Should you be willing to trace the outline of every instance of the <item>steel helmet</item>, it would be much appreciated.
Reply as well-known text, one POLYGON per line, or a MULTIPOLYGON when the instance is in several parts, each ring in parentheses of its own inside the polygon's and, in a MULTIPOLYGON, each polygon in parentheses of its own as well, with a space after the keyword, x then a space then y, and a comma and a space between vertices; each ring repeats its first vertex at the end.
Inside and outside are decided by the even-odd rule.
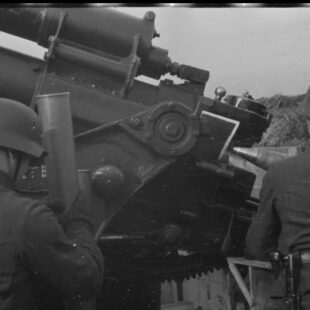
POLYGON ((0 146, 20 151, 35 157, 39 157, 43 154, 44 150, 41 144, 41 136, 42 132, 40 120, 37 114, 29 107, 19 102, 4 98, 0 98, 0 146))

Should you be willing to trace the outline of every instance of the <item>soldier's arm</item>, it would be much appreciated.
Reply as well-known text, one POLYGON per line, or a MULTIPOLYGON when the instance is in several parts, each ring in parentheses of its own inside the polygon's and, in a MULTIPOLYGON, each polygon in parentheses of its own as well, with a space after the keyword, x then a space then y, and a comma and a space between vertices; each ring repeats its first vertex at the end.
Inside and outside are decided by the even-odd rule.
POLYGON ((247 233, 245 255, 250 258, 261 259, 268 259, 268 254, 277 248, 277 242, 281 228, 279 219, 275 211, 276 198, 275 193, 276 189, 275 186, 274 169, 272 165, 266 174, 265 174, 260 195, 260 203, 256 214, 251 224, 247 233))
POLYGON ((101 284, 103 272, 103 261, 101 253, 93 238, 92 234, 87 225, 77 221, 72 221, 68 226, 68 233, 66 234, 53 212, 45 204, 34 203, 27 215, 23 227, 22 246, 22 250, 32 271, 39 274, 61 290, 66 295, 87 299, 95 297, 101 284))

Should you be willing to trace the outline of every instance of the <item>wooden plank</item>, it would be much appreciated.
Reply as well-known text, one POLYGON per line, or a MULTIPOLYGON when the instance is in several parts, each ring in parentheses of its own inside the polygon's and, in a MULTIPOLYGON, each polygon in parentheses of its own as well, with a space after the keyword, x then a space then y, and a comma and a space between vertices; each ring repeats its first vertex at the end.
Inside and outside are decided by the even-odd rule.
POLYGON ((247 302, 251 309, 252 306, 253 308, 253 299, 244 281, 244 280, 240 274, 240 273, 235 264, 231 262, 229 262, 229 266, 230 270, 234 277, 247 302))
POLYGON ((231 263, 236 264, 249 266, 266 269, 272 269, 271 263, 267 261, 250 260, 243 257, 228 257, 227 259, 228 263, 231 263))
POLYGON ((175 281, 166 281, 161 284, 161 304, 170 304, 174 303, 178 301, 177 294, 177 286, 175 281))
POLYGON ((275 276, 271 270, 272 268, 271 263, 263 261, 249 260, 242 257, 231 257, 227 259, 229 268, 246 300, 250 308, 254 310, 261 310, 265 309, 265 303, 269 293, 270 286, 273 282, 275 280, 275 276), (244 279, 241 275, 237 267, 237 265, 247 266, 248 270, 248 278, 244 279), (248 288, 246 283, 250 284, 249 285, 249 290, 248 288))
POLYGON ((231 310, 230 287, 230 276, 228 270, 219 269, 221 270, 215 270, 206 274, 185 280, 183 283, 183 293, 184 299, 189 301, 194 304, 196 309, 207 310, 213 310, 217 309, 226 310, 231 310))

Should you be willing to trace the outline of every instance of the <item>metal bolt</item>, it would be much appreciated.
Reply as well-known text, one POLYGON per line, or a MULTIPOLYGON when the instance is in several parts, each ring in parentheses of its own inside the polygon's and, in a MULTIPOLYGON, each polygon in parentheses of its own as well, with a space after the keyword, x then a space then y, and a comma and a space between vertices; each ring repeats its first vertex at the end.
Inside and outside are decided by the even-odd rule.
POLYGON ((147 119, 149 122, 155 121, 154 120, 154 115, 149 115, 147 119))
POLYGON ((168 105, 169 109, 174 109, 175 107, 175 103, 173 102, 169 102, 168 105))
POLYGON ((171 122, 167 124, 165 129, 166 129, 167 134, 171 136, 175 136, 179 134, 180 132, 180 127, 177 123, 173 122, 171 122))
POLYGON ((147 11, 145 14, 144 18, 146 19, 144 20, 153 21, 154 21, 156 16, 154 12, 152 11, 147 11))
POLYGON ((141 125, 141 119, 137 118, 133 118, 130 120, 130 124, 134 127, 137 127, 141 125))
POLYGON ((221 100, 226 94, 226 89, 223 87, 217 87, 215 90, 215 96, 216 94, 215 101, 221 101, 221 100))
POLYGON ((54 40, 55 39, 54 36, 49 36, 48 40, 48 44, 51 44, 54 40))
POLYGON ((150 133, 145 133, 144 136, 146 139, 150 139, 152 136, 153 135, 149 132, 150 133))

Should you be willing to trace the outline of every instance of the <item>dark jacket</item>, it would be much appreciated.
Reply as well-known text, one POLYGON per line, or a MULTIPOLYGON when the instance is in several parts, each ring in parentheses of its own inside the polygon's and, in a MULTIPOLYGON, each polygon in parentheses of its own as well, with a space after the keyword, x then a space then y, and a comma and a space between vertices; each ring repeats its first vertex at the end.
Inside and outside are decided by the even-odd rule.
MULTIPOLYGON (((246 238, 246 255, 252 258, 267 260, 269 252, 278 248, 284 255, 293 250, 310 250, 310 153, 302 153, 300 155, 274 163, 264 177, 261 192, 261 201, 256 215, 248 231, 246 238)), ((266 309, 277 309, 281 310, 288 306, 284 302, 283 298, 286 294, 286 284, 284 272, 283 270, 280 275, 270 288, 269 294, 271 298, 267 300, 266 309)), ((301 269, 299 281, 299 291, 302 295, 302 309, 310 309, 310 265, 304 265, 301 269)))
POLYGON ((282 253, 286 254, 291 249, 310 249, 310 153, 301 153, 303 154, 274 163, 264 177, 261 192, 261 201, 256 215, 248 231, 246 239, 247 253, 258 259, 265 258, 271 250, 278 248, 282 253))
POLYGON ((86 299, 95 297, 102 279, 103 266, 101 253, 94 241, 91 233, 86 226, 74 221, 68 226, 65 234, 53 211, 41 202, 22 197, 12 190, 12 183, 7 175, 0 172, 0 310, 48 309, 50 301, 43 298, 53 291, 69 298, 79 298, 86 299), (51 292, 45 289, 50 286, 51 292))

